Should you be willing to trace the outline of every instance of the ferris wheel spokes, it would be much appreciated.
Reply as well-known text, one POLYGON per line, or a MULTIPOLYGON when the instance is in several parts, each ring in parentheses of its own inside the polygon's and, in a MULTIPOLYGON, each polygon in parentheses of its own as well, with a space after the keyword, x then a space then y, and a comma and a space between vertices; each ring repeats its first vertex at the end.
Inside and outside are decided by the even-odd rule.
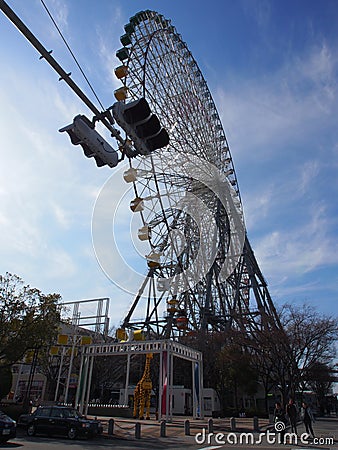
POLYGON ((149 337, 168 337, 179 338, 200 330, 226 330, 234 326, 245 332, 257 330, 267 318, 278 327, 278 322, 268 290, 246 236, 241 200, 234 165, 222 124, 206 82, 186 44, 171 23, 158 13, 147 10, 134 15, 125 27, 126 34, 120 39, 125 48, 118 51, 123 67, 121 79, 129 102, 144 97, 170 135, 170 144, 167 149, 132 161, 130 180, 133 184, 135 194, 143 209, 139 211, 143 238, 149 241, 150 252, 145 257, 148 267, 148 274, 123 323, 124 328, 142 327, 149 337), (143 315, 142 320, 134 319, 143 315))

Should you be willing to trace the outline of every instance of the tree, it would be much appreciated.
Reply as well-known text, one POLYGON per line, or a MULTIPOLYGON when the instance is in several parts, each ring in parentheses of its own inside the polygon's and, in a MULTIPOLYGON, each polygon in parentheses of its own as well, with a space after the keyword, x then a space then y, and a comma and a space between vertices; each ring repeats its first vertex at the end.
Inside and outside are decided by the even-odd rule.
POLYGON ((311 365, 306 372, 303 377, 303 382, 311 389, 317 394, 319 399, 322 399, 329 394, 332 385, 335 379, 333 373, 334 369, 328 365, 320 362, 318 362, 311 365))
POLYGON ((283 402, 287 402, 290 396, 295 397, 296 392, 304 385, 310 368, 317 364, 329 364, 335 356, 335 343, 338 336, 338 323, 337 319, 321 315, 312 307, 307 305, 297 306, 286 304, 279 313, 283 329, 264 329, 257 335, 256 360, 260 373, 261 378, 269 388, 277 388, 281 393, 283 402))
POLYGON ((6 273, 4 276, 0 275, 0 364, 1 368, 8 367, 22 359, 27 351, 33 349, 37 350, 52 343, 56 336, 58 327, 60 322, 60 305, 57 304, 61 298, 59 294, 44 294, 39 290, 24 284, 22 279, 16 275, 6 273))
MULTIPOLYGON (((203 330, 181 340, 184 344, 197 349, 203 353, 203 372, 204 378, 203 383, 204 387, 214 388, 218 394, 221 403, 222 413, 228 413, 232 410, 237 411, 243 406, 241 400, 245 396, 253 397, 257 391, 258 385, 258 372, 252 364, 252 355, 250 351, 250 346, 246 345, 248 341, 247 338, 243 338, 243 334, 237 330, 229 330, 222 332, 213 332, 207 333, 203 330)), ((190 373, 186 372, 189 378, 190 373)), ((184 381, 182 384, 187 385, 184 381)))
POLYGON ((265 402, 266 412, 268 412, 268 394, 276 390, 280 391, 284 404, 287 400, 290 392, 290 373, 296 372, 295 363, 292 353, 288 335, 284 329, 270 327, 268 328, 263 328, 258 332, 253 340, 246 345, 250 346, 253 354, 253 364, 257 371, 265 391, 265 402))
POLYGON ((314 308, 308 305, 303 305, 298 307, 290 305, 285 305, 281 315, 281 319, 288 337, 290 345, 292 359, 296 364, 290 366, 290 393, 294 395, 295 391, 306 379, 308 373, 311 368, 318 364, 328 365, 334 359, 336 352, 335 344, 338 337, 338 320, 318 313, 314 308))
POLYGON ((219 379, 217 389, 223 401, 223 404, 231 402, 234 407, 237 411, 245 406, 242 401, 244 394, 252 398, 257 391, 258 385, 258 374, 252 365, 252 355, 248 352, 244 350, 242 346, 237 343, 231 343, 228 345, 224 345, 224 346, 217 356, 216 362, 217 372, 219 379), (229 396, 230 392, 232 395, 232 402, 229 396), (227 398, 229 402, 225 402, 227 398))

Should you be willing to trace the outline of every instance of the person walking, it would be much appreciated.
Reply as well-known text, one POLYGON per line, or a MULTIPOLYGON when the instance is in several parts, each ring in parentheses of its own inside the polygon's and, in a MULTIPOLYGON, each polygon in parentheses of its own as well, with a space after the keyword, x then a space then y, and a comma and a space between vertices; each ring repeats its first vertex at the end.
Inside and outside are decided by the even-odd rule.
POLYGON ((287 420, 286 420, 284 408, 282 406, 280 402, 276 402, 275 406, 274 415, 274 419, 275 429, 280 435, 280 441, 279 443, 285 444, 285 432, 286 424, 287 420))
POLYGON ((315 422, 315 420, 311 409, 306 402, 303 402, 302 407, 302 417, 304 425, 305 425, 306 431, 307 434, 311 434, 313 438, 315 437, 312 426, 312 422, 315 422))
POLYGON ((295 406, 294 401, 291 397, 286 407, 286 414, 290 422, 291 428, 291 432, 296 434, 297 436, 297 414, 298 416, 296 405, 295 406))

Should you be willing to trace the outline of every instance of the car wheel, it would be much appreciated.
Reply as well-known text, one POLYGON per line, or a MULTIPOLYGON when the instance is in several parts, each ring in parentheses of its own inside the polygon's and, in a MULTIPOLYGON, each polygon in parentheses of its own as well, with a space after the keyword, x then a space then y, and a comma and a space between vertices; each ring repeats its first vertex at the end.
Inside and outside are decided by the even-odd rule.
POLYGON ((72 440, 76 438, 77 437, 77 433, 75 428, 70 428, 68 431, 68 438, 72 440))
POLYGON ((35 428, 34 424, 32 424, 28 426, 27 429, 27 435, 33 437, 31 436, 35 436, 36 432, 36 428, 35 428))

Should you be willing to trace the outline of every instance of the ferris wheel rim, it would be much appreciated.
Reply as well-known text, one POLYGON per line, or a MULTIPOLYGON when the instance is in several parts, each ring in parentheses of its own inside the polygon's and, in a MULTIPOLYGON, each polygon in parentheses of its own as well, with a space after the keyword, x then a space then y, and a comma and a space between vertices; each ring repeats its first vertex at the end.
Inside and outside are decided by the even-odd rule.
MULTIPOLYGON (((189 56, 193 61, 195 68, 195 70, 203 81, 204 86, 207 90, 208 95, 212 102, 213 109, 212 114, 217 114, 217 122, 221 124, 221 121, 216 107, 213 100, 209 89, 195 59, 189 50, 185 42, 181 40, 180 35, 176 32, 174 27, 170 26, 166 28, 160 28, 155 30, 149 34, 148 39, 145 50, 144 58, 144 62, 142 68, 143 75, 142 78, 142 82, 143 96, 146 97, 146 95, 149 91, 146 86, 146 76, 147 72, 146 69, 148 62, 148 56, 151 44, 153 40, 157 35, 162 34, 172 34, 177 39, 175 40, 179 39, 179 44, 184 46, 184 47, 189 54, 189 56)), ((226 144, 227 151, 229 152, 231 164, 231 169, 234 175, 235 184, 237 188, 236 193, 238 196, 241 205, 241 199, 239 190, 238 185, 236 173, 226 135, 222 126, 222 135, 226 144)), ((131 49, 130 55, 128 59, 128 68, 130 62, 132 58, 132 53, 133 49, 137 44, 136 40, 131 49)), ((145 11, 151 13, 160 17, 162 16, 154 11, 145 11)), ((156 172, 154 170, 154 175, 155 183, 157 184, 156 176, 156 172)), ((143 10, 142 12, 136 13, 134 17, 138 17, 138 14, 143 14, 143 10)), ((163 20, 166 22, 171 22, 166 19, 163 20)), ((150 155, 151 161, 152 159, 152 155, 150 155)))
MULTIPOLYGON (((151 43, 156 36, 162 33, 174 35, 176 41, 179 40, 179 45, 183 45, 189 56, 193 62, 195 70, 199 77, 202 81, 209 100, 212 104, 212 114, 217 116, 216 120, 221 129, 221 137, 225 143, 225 147, 229 153, 230 166, 233 174, 232 184, 236 187, 235 191, 239 199, 240 204, 242 204, 238 185, 236 172, 228 141, 225 133, 215 104, 212 97, 209 89, 201 71, 200 70, 195 59, 189 50, 185 42, 181 38, 179 33, 177 33, 175 27, 171 26, 169 20, 164 18, 163 16, 155 11, 148 10, 144 11, 140 11, 130 18, 129 24, 125 25, 125 30, 128 25, 132 25, 134 28, 138 26, 144 18, 144 16, 151 16, 154 20, 166 23, 167 27, 156 29, 149 34, 145 49, 144 62, 142 68, 142 80, 141 84, 143 97, 147 94, 149 95, 149 91, 146 86, 146 67, 148 63, 148 55, 151 43)), ((138 43, 138 39, 135 39, 135 41, 132 45, 128 53, 127 64, 128 70, 133 59, 133 53, 138 43)), ((127 76, 124 81, 124 86, 127 86, 127 76)))
MULTIPOLYGON (((179 41, 187 51, 196 69, 195 71, 203 82, 204 91, 207 95, 209 101, 209 105, 212 105, 212 114, 216 116, 217 127, 221 127, 219 134, 219 149, 221 146, 221 142, 225 141, 225 147, 230 157, 230 164, 232 171, 232 180, 234 180, 234 185, 237 189, 235 191, 241 206, 241 200, 238 187, 237 178, 228 142, 222 125, 217 109, 205 80, 198 66, 196 61, 189 50, 186 44, 182 40, 180 36, 172 26, 170 29, 162 28, 156 30, 149 34, 146 44, 145 52, 143 55, 144 60, 143 65, 139 64, 142 70, 142 76, 138 75, 137 81, 134 81, 134 87, 135 93, 131 92, 132 98, 137 98, 137 94, 140 95, 154 103, 150 89, 147 84, 147 65, 151 63, 148 58, 153 41, 159 36, 166 34, 172 35, 177 37, 179 41)), ((128 57, 127 62, 128 70, 133 61, 133 54, 139 43, 137 39, 136 39, 131 48, 128 57)), ((161 210, 164 218, 166 227, 168 233, 170 228, 166 217, 166 211, 161 201, 161 195, 160 197, 161 210)), ((157 172, 153 169, 153 178, 158 194, 159 192, 159 184, 157 172)), ((135 180, 133 183, 135 192, 137 196, 140 196, 139 191, 140 184, 135 180)), ((154 158, 152 154, 146 157, 154 166, 154 158)), ((127 86, 128 80, 128 76, 123 80, 124 86, 127 86)), ((142 213, 141 212, 142 223, 146 223, 142 213)), ((145 161, 145 157, 141 157, 139 161, 145 161)), ((151 13, 159 16, 158 13, 151 11, 151 13)), ((150 242, 151 247, 154 248, 154 244, 150 242)), ((130 161, 130 166, 133 167, 132 161, 130 161)))

